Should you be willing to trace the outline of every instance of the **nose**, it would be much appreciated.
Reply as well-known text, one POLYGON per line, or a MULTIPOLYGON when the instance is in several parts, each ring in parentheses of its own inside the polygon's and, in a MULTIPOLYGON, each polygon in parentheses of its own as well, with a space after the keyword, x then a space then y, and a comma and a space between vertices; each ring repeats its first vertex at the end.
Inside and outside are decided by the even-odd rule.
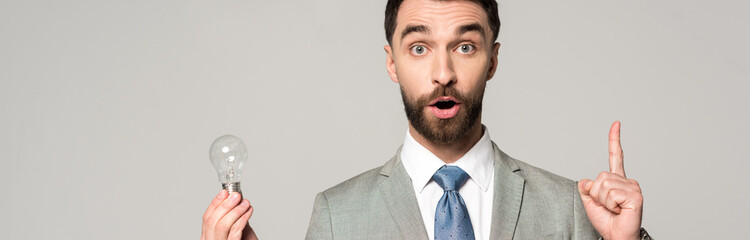
POLYGON ((439 51, 441 52, 435 55, 432 72, 432 79, 434 83, 439 84, 446 87, 456 82, 456 75, 454 70, 450 53, 439 51))

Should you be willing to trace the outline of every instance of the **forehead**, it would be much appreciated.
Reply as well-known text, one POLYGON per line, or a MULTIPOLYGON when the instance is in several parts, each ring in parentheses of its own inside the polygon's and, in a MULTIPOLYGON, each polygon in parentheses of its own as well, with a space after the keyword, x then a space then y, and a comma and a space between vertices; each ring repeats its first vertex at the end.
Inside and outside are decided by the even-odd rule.
POLYGON ((472 1, 466 0, 440 1, 436 0, 405 0, 399 8, 396 23, 397 23, 396 32, 400 29, 408 25, 425 25, 432 28, 447 28, 456 27, 463 24, 472 23, 479 23, 489 31, 488 18, 480 5, 472 1))

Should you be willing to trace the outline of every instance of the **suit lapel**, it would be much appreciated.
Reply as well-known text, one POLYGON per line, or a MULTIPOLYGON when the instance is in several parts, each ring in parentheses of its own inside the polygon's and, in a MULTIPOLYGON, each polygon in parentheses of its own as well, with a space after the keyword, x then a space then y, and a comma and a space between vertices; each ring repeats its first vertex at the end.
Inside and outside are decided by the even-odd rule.
POLYGON ((490 235, 490 239, 512 239, 516 228, 523 198, 524 185, 525 181, 517 172, 521 170, 516 164, 511 161, 509 157, 502 152, 493 141, 493 147, 495 152, 494 181, 494 189, 491 231, 490 235))
POLYGON ((380 174, 386 179, 380 185, 380 190, 390 214, 396 223, 404 239, 428 239, 428 238, 410 178, 401 163, 400 156, 400 148, 394 157, 382 167, 380 174))

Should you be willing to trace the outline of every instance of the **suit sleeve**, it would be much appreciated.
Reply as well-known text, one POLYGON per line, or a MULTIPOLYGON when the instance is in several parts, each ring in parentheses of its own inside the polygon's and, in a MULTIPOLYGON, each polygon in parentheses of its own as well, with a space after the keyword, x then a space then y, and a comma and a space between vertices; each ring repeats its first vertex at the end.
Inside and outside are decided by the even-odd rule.
POLYGON ((582 240, 586 240, 593 239, 595 240, 601 237, 592 225, 589 220, 581 199, 580 194, 578 190, 578 182, 575 182, 574 187, 575 188, 574 195, 573 212, 574 210, 574 234, 573 239, 582 240))
POLYGON ((312 215, 310 221, 306 237, 306 240, 332 240, 333 238, 331 220, 329 207, 327 198, 323 192, 317 194, 313 209, 312 215))

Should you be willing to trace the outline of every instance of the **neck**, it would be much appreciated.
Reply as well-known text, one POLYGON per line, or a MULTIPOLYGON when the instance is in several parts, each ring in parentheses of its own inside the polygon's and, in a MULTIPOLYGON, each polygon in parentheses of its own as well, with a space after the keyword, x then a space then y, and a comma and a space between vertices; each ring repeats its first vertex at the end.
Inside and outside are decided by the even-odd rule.
POLYGON ((447 164, 455 162, 462 157, 480 140, 483 135, 483 129, 479 119, 477 121, 464 136, 452 142, 446 143, 436 143, 427 139, 417 132, 415 128, 409 123, 409 132, 415 140, 447 164))

